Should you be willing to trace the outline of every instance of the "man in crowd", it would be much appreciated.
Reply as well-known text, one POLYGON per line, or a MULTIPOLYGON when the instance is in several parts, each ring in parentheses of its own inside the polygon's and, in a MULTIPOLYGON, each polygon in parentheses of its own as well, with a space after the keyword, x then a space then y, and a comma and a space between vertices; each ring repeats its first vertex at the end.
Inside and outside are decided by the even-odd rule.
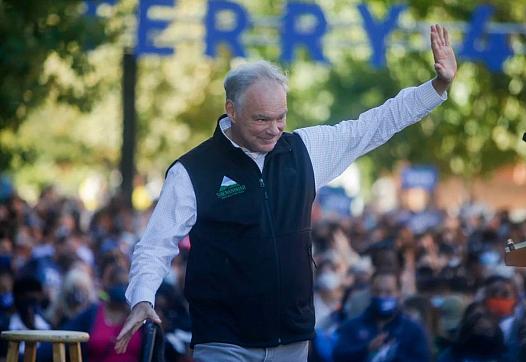
POLYGON ((425 329, 415 321, 401 312, 400 291, 400 280, 394 272, 376 272, 372 278, 371 303, 365 312, 358 317, 350 320, 342 325, 337 333, 337 339, 333 353, 334 362, 357 361, 386 362, 390 361, 423 362, 432 360, 425 329))
POLYGON ((279 69, 265 61, 246 64, 230 71, 225 78, 226 114, 219 119, 214 135, 202 144, 181 157, 169 168, 160 198, 143 237, 134 249, 127 297, 133 309, 117 340, 116 351, 123 352, 133 334, 147 318, 160 322, 153 308, 155 293, 178 250, 178 241, 189 233, 192 244, 188 262, 185 286, 192 322, 192 344, 196 361, 253 361, 272 355, 274 361, 306 361, 309 341, 313 337, 314 325, 310 231, 311 207, 316 191, 343 172, 355 159, 386 142, 395 133, 418 121, 446 99, 446 92, 456 73, 456 60, 445 29, 437 25, 431 27, 431 42, 437 77, 419 86, 405 89, 382 105, 364 113, 355 121, 344 121, 334 126, 317 126, 297 130, 293 133, 285 132, 287 109, 287 79, 279 69))

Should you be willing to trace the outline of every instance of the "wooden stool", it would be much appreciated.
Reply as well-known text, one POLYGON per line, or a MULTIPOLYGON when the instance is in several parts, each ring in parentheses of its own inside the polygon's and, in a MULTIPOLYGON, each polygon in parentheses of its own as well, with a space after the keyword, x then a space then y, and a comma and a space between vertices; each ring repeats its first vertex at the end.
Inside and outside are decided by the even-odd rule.
POLYGON ((18 362, 18 355, 20 342, 25 342, 24 358, 24 362, 35 362, 36 358, 36 352, 37 342, 48 342, 52 343, 53 353, 53 362, 65 362, 65 344, 68 344, 69 354, 71 362, 82 362, 80 342, 85 342, 89 340, 89 334, 84 332, 49 330, 22 330, 20 331, 5 331, 1 333, 1 338, 9 341, 7 357, 7 362, 18 362))

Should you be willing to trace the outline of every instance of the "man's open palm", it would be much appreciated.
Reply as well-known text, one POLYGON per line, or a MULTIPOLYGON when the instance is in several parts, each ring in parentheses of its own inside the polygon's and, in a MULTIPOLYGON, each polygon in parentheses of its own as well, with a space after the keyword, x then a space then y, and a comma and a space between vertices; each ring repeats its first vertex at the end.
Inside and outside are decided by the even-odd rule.
POLYGON ((454 52, 450 44, 447 30, 443 27, 437 24, 431 26, 431 35, 430 33, 432 51, 435 63, 434 66, 439 80, 447 83, 451 83, 457 71, 457 65, 454 52))

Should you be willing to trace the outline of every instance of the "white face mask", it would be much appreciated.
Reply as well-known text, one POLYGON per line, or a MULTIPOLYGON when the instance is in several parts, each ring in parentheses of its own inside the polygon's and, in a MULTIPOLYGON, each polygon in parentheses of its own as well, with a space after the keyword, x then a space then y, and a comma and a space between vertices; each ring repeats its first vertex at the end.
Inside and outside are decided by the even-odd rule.
POLYGON ((487 250, 489 251, 484 251, 479 257, 479 262, 483 265, 489 267, 493 266, 498 265, 500 258, 500 257, 499 253, 493 250, 487 250))
POLYGON ((456 256, 455 256, 450 259, 449 258, 448 265, 450 267, 456 267, 460 265, 462 261, 460 257, 456 256))
POLYGON ((330 272, 324 272, 318 276, 317 281, 317 286, 320 290, 327 291, 333 290, 341 286, 341 277, 337 273, 329 271, 330 272))

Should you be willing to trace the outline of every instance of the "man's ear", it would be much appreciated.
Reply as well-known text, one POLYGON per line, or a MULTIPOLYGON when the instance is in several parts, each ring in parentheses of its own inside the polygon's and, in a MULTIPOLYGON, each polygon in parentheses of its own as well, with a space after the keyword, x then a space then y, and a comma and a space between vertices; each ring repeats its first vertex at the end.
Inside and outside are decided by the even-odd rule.
POLYGON ((235 123, 235 116, 236 118, 234 103, 230 100, 227 99, 226 103, 225 104, 225 109, 226 113, 230 119, 232 123, 235 123))

